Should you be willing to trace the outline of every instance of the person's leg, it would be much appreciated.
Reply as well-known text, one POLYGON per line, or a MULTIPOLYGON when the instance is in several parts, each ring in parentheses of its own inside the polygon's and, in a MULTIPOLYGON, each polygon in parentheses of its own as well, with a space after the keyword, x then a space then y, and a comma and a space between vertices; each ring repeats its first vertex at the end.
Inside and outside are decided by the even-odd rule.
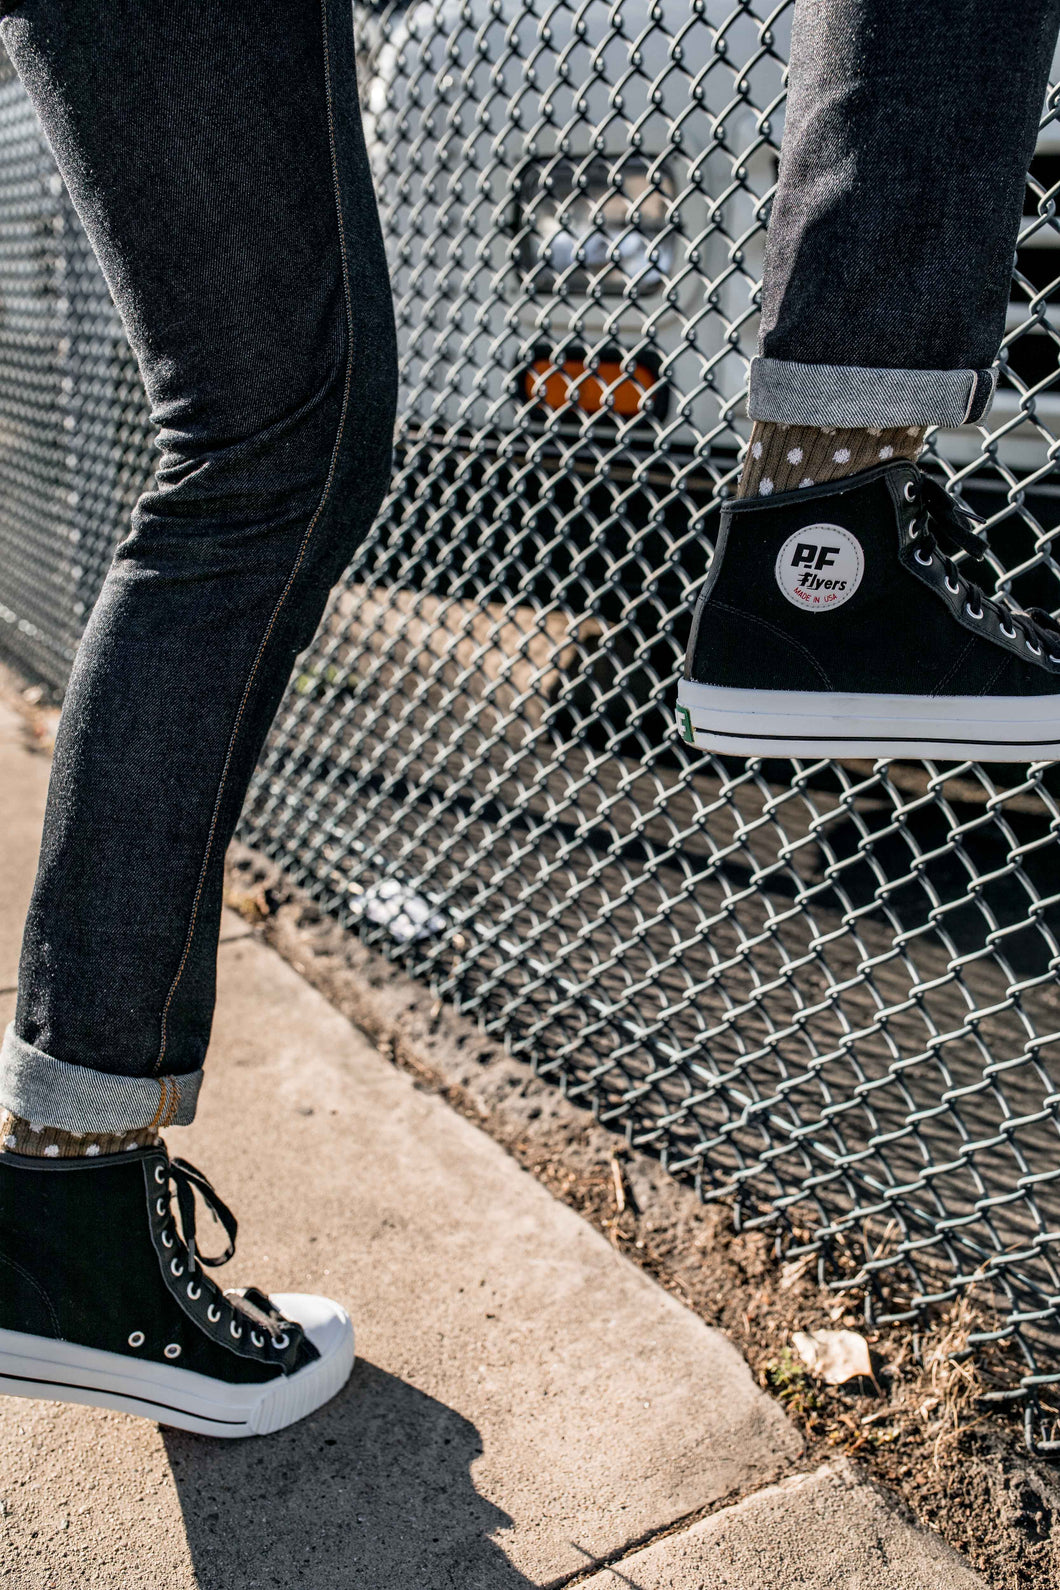
POLYGON ((994 361, 1002 337, 1026 175, 1037 132, 1060 18, 1059 0, 1005 6, 985 0, 942 0, 905 10, 899 37, 888 0, 800 0, 795 12, 786 121, 778 185, 769 224, 759 355, 752 365, 749 413, 756 422, 740 494, 757 491, 764 479, 778 491, 861 471, 884 457, 917 455, 924 428, 982 418, 994 393, 994 361), (794 477, 786 456, 796 448, 812 466, 794 477), (843 432, 830 447, 819 430, 843 432))
POLYGON ((903 10, 900 34, 889 0, 799 0, 794 19, 787 114, 778 186, 769 222, 759 355, 752 365, 749 411, 753 419, 791 425, 842 427, 954 426, 984 416, 994 392, 994 364, 1002 337, 1024 190, 1060 23, 1060 0, 999 5, 993 0, 934 0, 903 10))
POLYGON ((680 693, 679 726, 686 739, 706 749, 802 755, 927 755, 1009 760, 1060 756, 1060 632, 1043 613, 1014 615, 973 587, 949 554, 976 548, 961 515, 913 463, 925 428, 974 422, 986 413, 992 398, 1026 178, 1060 20, 1060 0, 999 7, 991 0, 934 0, 903 12, 899 29, 887 0, 798 0, 794 24, 788 110, 777 193, 769 225, 759 356, 751 364, 749 412, 755 423, 738 502, 723 511, 722 536, 697 611, 680 693))
POLYGON ((397 366, 390 287, 358 111, 349 0, 246 7, 240 0, 191 0, 176 10, 159 0, 26 0, 3 25, 3 39, 34 101, 139 358, 162 453, 155 486, 139 503, 78 650, 59 729, 39 870, 24 939, 16 1016, 0 1057, 0 1104, 31 1120, 78 1133, 116 1133, 192 1118, 210 1029, 224 854, 260 747, 298 652, 311 640, 329 590, 375 516, 389 476, 397 366))
POLYGON ((397 359, 390 286, 358 112, 350 0, 310 0, 301 6, 223 0, 22 0, 2 25, 3 40, 37 109, 132 339, 160 436, 159 471, 119 548, 76 658, 59 729, 38 875, 24 938, 16 1016, 0 1053, 0 1103, 16 1117, 0 1155, 0 1390, 105 1403, 219 1435, 259 1434, 299 1417, 338 1389, 352 1365, 353 1337, 344 1311, 326 1300, 223 1294, 204 1273, 194 1237, 194 1192, 221 1208, 204 1179, 153 1142, 156 1128, 192 1119, 211 1022, 224 855, 258 753, 298 652, 310 642, 331 587, 376 515, 390 475, 397 359))

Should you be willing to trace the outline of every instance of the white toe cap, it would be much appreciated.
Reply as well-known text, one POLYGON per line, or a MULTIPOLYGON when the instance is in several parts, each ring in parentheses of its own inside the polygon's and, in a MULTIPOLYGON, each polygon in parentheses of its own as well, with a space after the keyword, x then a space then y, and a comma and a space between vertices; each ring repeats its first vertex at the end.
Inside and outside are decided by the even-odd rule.
POLYGON ((354 1333, 350 1317, 342 1306, 328 1298, 310 1294, 278 1294, 270 1294, 271 1302, 283 1316, 300 1324, 322 1359, 328 1359, 336 1353, 352 1346, 354 1333))

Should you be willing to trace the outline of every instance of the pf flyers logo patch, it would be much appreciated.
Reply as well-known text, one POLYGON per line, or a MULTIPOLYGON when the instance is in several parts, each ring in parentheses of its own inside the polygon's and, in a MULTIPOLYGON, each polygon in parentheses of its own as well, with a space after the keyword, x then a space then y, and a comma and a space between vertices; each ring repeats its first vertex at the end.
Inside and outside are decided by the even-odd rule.
POLYGON ((775 576, 780 590, 793 605, 817 613, 835 609, 850 599, 859 587, 864 571, 864 556, 858 540, 847 529, 831 524, 814 524, 797 531, 787 538, 781 547, 775 564, 775 576))

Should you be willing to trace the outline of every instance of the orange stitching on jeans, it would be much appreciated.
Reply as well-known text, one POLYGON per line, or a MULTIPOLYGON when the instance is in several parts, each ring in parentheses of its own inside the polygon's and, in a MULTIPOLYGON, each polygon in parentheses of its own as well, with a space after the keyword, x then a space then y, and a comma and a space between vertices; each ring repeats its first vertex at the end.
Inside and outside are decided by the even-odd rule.
POLYGON ((180 1090, 175 1078, 168 1078, 172 1091, 172 1095, 169 1107, 160 1123, 160 1129, 164 1129, 171 1125, 178 1111, 181 1097, 180 1090))
POLYGON ((321 19, 324 59, 324 81, 331 160, 347 326, 347 353, 343 399, 328 471, 319 503, 306 529, 296 559, 270 617, 246 682, 227 747, 181 960, 164 1004, 161 1017, 160 1047, 154 1068, 156 1076, 165 1058, 168 1038, 167 1025, 169 1009, 181 980, 193 940, 201 901, 229 771, 246 707, 270 637, 303 562, 313 533, 328 501, 337 465, 339 450, 344 435, 350 395, 353 361, 354 322, 344 230, 342 199, 335 144, 330 55, 326 10, 327 0, 321 0, 321 19))

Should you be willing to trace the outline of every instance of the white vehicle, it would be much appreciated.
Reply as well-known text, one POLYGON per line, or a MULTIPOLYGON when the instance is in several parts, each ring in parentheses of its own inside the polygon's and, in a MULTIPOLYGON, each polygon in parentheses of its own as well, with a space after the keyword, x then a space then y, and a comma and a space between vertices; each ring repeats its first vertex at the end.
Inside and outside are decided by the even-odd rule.
POLYGON ((763 127, 755 107, 775 103, 783 87, 780 54, 761 45, 758 25, 744 13, 720 36, 682 0, 630 1, 505 11, 486 0, 416 4, 387 25, 367 87, 366 124, 391 255, 402 355, 403 411, 411 421, 476 438, 538 429, 567 444, 582 436, 603 447, 704 456, 708 439, 733 453, 740 392, 757 331, 755 292, 762 261, 761 207, 775 181, 778 122, 763 127))

